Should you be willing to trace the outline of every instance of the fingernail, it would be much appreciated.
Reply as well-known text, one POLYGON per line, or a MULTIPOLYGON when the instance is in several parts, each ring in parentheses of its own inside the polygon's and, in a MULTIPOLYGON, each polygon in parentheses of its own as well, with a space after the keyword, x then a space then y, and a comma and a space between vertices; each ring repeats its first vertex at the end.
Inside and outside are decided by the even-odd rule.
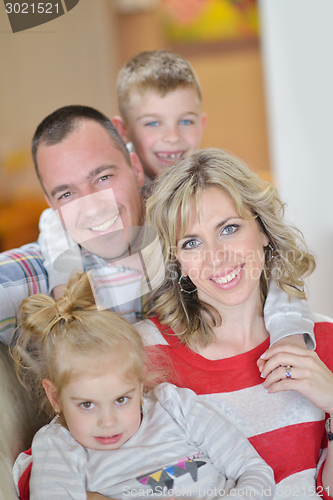
POLYGON ((260 373, 261 378, 265 378, 263 374, 264 373, 260 373))
POLYGON ((262 359, 264 359, 266 357, 266 353, 267 351, 263 353, 260 357, 262 359))

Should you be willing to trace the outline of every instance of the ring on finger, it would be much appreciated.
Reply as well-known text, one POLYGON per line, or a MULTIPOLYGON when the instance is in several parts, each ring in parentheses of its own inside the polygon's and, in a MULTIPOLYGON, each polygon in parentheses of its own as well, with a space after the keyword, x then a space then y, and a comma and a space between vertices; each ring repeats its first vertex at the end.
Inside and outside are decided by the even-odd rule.
POLYGON ((285 367, 285 375, 287 379, 291 379, 292 377, 291 371, 292 367, 293 366, 289 366, 289 365, 285 367))

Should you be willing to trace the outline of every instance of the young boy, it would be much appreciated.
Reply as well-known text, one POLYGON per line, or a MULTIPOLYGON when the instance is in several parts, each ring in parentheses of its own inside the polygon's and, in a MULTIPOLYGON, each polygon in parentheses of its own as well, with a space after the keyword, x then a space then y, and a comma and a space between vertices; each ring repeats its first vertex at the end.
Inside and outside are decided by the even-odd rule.
POLYGON ((201 105, 202 95, 199 81, 190 63, 182 57, 169 51, 160 50, 141 53, 128 61, 119 72, 117 82, 117 96, 120 115, 113 117, 112 121, 124 141, 132 144, 142 163, 146 176, 146 181, 156 176, 167 166, 182 156, 186 156, 198 149, 207 120, 206 114, 202 112, 201 105))

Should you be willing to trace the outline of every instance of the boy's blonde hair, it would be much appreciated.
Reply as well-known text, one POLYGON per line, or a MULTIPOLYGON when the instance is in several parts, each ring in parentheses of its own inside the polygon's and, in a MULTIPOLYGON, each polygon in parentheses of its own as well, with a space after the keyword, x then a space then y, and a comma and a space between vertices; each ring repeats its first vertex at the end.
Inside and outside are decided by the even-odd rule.
MULTIPOLYGON (((104 369, 106 360, 108 366, 125 378, 135 378, 146 387, 148 383, 145 350, 140 336, 133 326, 120 316, 109 310, 97 310, 87 274, 83 273, 71 276, 63 297, 56 301, 46 295, 38 294, 30 296, 23 301, 19 311, 19 326, 18 335, 11 351, 19 378, 30 391, 38 404, 44 409, 49 405, 42 386, 42 379, 49 379, 55 385, 59 397, 62 389, 72 377, 81 376, 94 369, 93 375, 104 369), (89 359, 94 361, 91 365, 89 359)), ((50 416, 53 410, 49 406, 50 416)))
POLYGON ((132 58, 122 67, 118 74, 116 87, 117 91, 118 107, 122 117, 126 122, 126 109, 130 101, 130 95, 133 90, 137 90, 140 94, 144 94, 147 90, 154 91, 163 97, 168 93, 181 87, 192 87, 196 89, 200 103, 202 99, 200 83, 190 63, 185 58, 170 51, 159 50, 155 51, 143 52, 132 58))
MULTIPOLYGON (((276 189, 268 182, 261 179, 237 158, 226 152, 216 149, 199 150, 187 157, 179 160, 162 172, 155 182, 152 196, 147 200, 146 211, 146 225, 157 231, 164 259, 165 276, 155 288, 151 298, 152 307, 151 312, 158 315, 161 323, 172 328, 181 326, 182 333, 178 335, 183 343, 192 347, 208 345, 213 337, 213 327, 223 320, 212 307, 199 299, 197 290, 190 294, 182 293, 178 281, 181 275, 181 269, 176 256, 178 240, 182 238, 187 229, 193 199, 195 199, 199 217, 202 192, 210 188, 219 188, 231 197, 240 216, 246 219, 256 219, 260 229, 269 238, 269 244, 265 249, 265 265, 260 280, 261 292, 264 303, 268 290, 268 281, 275 280, 280 288, 288 294, 299 299, 305 299, 303 276, 311 274, 315 267, 315 259, 308 251, 301 233, 283 220, 284 205, 280 200, 276 189)), ((146 256, 152 273, 158 275, 160 261, 154 266, 155 253, 146 256)))

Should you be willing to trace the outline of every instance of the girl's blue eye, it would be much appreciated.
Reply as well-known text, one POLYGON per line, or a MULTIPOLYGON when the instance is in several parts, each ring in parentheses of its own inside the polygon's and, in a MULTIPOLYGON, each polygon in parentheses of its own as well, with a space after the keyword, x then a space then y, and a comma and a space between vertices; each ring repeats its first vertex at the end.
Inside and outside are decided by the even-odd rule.
POLYGON ((227 226, 222 229, 220 234, 223 235, 229 235, 233 234, 238 230, 240 226, 235 224, 232 224, 227 226))
POLYGON ((121 397, 116 400, 116 404, 119 405, 123 405, 127 403, 129 399, 127 396, 122 396, 124 397, 121 397))

